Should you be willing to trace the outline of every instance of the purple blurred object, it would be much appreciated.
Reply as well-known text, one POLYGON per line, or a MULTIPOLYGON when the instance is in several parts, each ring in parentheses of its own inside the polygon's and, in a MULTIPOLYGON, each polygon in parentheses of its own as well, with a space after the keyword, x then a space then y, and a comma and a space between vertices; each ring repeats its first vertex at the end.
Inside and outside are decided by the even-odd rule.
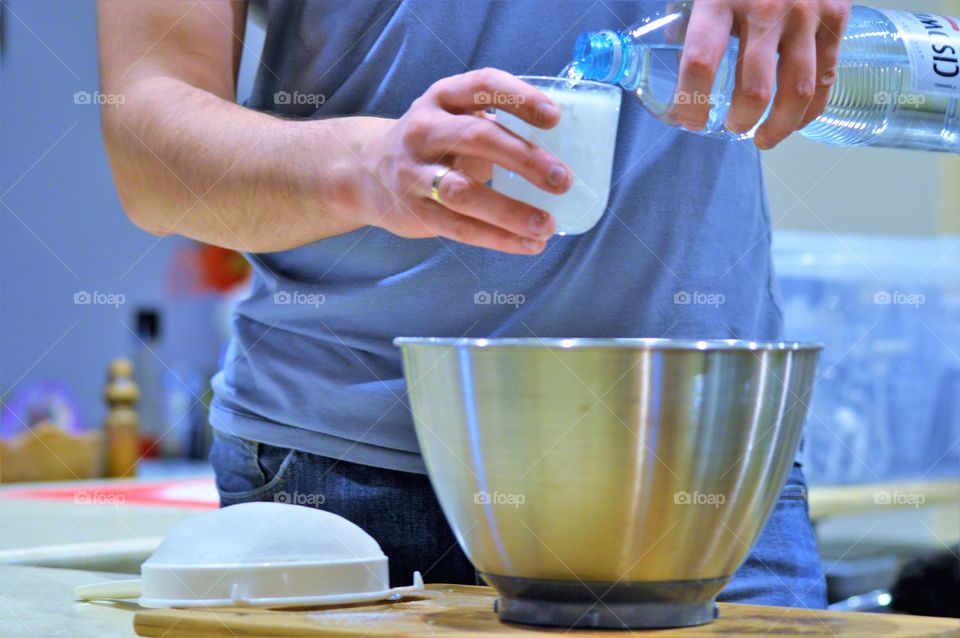
POLYGON ((41 422, 47 421, 53 423, 68 433, 80 433, 84 429, 80 421, 79 404, 75 395, 64 383, 52 380, 40 380, 23 384, 16 389, 2 406, 2 418, 0 418, 0 438, 9 438, 41 422))

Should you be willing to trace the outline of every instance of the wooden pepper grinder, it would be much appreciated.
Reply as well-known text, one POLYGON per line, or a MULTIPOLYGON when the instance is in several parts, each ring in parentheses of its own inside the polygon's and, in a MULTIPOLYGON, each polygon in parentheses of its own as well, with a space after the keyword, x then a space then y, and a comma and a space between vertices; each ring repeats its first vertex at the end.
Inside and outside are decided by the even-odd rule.
POLYGON ((139 445, 138 440, 139 418, 134 406, 140 395, 138 385, 132 380, 133 368, 132 362, 125 358, 117 358, 110 363, 107 382, 104 392, 104 397, 108 405, 108 411, 104 426, 106 441, 106 477, 134 477, 139 457, 139 445))

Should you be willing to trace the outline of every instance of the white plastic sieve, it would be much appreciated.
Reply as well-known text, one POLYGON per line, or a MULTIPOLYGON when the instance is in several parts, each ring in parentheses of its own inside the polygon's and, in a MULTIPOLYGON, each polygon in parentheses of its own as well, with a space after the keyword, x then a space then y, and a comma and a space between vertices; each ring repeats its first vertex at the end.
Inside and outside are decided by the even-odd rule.
POLYGON ((139 598, 140 605, 146 607, 271 606, 354 603, 386 598, 424 587, 419 572, 414 573, 414 586, 390 589, 387 558, 376 541, 358 526, 335 514, 306 507, 280 503, 257 502, 236 505, 201 514, 181 522, 164 539, 152 555, 141 567, 141 579, 91 584, 76 588, 75 593, 80 599, 139 598))

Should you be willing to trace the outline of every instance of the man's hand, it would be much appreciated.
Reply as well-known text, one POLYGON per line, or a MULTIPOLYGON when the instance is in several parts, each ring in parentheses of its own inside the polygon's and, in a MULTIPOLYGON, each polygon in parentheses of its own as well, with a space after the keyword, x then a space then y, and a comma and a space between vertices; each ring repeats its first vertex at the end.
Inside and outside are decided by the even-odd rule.
POLYGON ((569 169, 551 155, 495 124, 478 95, 500 93, 514 96, 503 108, 535 125, 548 128, 557 124, 561 113, 545 94, 505 72, 486 69, 442 79, 429 88, 399 120, 359 116, 299 120, 276 117, 237 105, 234 100, 246 4, 237 0, 98 0, 98 14, 102 91, 126 96, 122 106, 102 109, 105 141, 120 197, 132 221, 157 235, 175 233, 213 244, 250 252, 286 250, 373 224, 406 238, 444 236, 468 244, 521 254, 540 253, 556 225, 549 214, 498 194, 482 184, 490 178, 494 162, 555 193, 565 192, 573 181, 569 169), (439 182, 442 205, 430 199, 434 178, 442 167, 453 168, 439 182))
MULTIPOLYGON (((687 30, 677 91, 693 95, 709 95, 731 33, 740 39, 735 88, 726 123, 728 129, 737 133, 748 131, 758 122, 771 100, 776 82, 776 97, 770 116, 757 131, 755 142, 760 149, 771 149, 794 131, 804 127, 822 113, 835 80, 840 44, 850 12, 850 0, 695 0, 687 30)), ((688 129, 700 131, 706 124, 710 105, 693 100, 674 107, 677 120, 688 129)))
POLYGON ((361 147, 353 207, 362 213, 364 223, 382 227, 400 236, 414 238, 441 236, 472 245, 518 254, 539 254, 556 228, 551 214, 507 197, 484 185, 491 176, 493 164, 498 164, 551 193, 562 194, 572 184, 572 173, 559 159, 496 124, 485 111, 485 103, 476 96, 504 94, 516 96, 499 107, 540 128, 551 128, 559 122, 560 110, 544 93, 506 72, 494 69, 481 69, 439 80, 411 105, 406 113, 361 147), (443 167, 453 167, 439 181, 440 204, 431 198, 434 178, 443 167))

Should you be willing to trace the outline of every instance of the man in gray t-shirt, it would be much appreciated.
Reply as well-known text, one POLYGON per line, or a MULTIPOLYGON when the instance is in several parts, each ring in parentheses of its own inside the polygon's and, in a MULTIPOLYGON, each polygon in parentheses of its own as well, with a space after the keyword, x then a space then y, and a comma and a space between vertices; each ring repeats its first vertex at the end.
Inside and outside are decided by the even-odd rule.
MULTIPOLYGON (((427 482, 413 433, 394 336, 689 337, 779 338, 781 323, 769 253, 770 225, 755 145, 705 139, 657 122, 627 95, 624 100, 608 210, 596 227, 585 235, 550 239, 556 224, 550 214, 496 194, 485 185, 494 163, 515 171, 548 192, 563 193, 571 185, 571 172, 549 153, 511 135, 486 116, 474 97, 481 91, 521 96, 502 107, 538 127, 553 127, 560 116, 555 104, 515 75, 556 75, 568 60, 577 33, 629 26, 665 3, 509 0, 275 1, 266 3, 267 35, 254 94, 246 108, 235 104, 235 83, 246 8, 244 2, 100 1, 102 89, 126 95, 123 105, 103 111, 104 133, 120 197, 133 222, 154 233, 176 233, 246 252, 255 269, 250 294, 236 308, 231 341, 215 389, 210 421, 218 434, 212 456, 223 504, 270 498, 281 489, 324 493, 324 508, 347 516, 375 535, 390 558, 393 577, 407 579, 414 568, 432 580, 471 581, 472 570, 450 533, 427 482), (707 290, 726 299, 720 306, 674 304, 678 292, 707 290), (523 294, 522 306, 473 303, 480 290, 523 294), (282 303, 286 298, 323 300, 319 303, 282 303)), ((742 54, 728 127, 739 132, 753 127, 779 84, 771 116, 759 129, 756 146, 768 149, 822 112, 831 84, 849 4, 846 0, 779 3, 762 0, 699 0, 693 7, 681 68, 680 91, 707 95, 731 31, 740 38, 742 54)), ((798 465, 759 544, 724 594, 727 600, 822 606, 823 586, 805 507, 802 473, 798 465)), ((709 101, 695 100, 676 106, 677 121, 691 129, 703 128, 709 101)))

